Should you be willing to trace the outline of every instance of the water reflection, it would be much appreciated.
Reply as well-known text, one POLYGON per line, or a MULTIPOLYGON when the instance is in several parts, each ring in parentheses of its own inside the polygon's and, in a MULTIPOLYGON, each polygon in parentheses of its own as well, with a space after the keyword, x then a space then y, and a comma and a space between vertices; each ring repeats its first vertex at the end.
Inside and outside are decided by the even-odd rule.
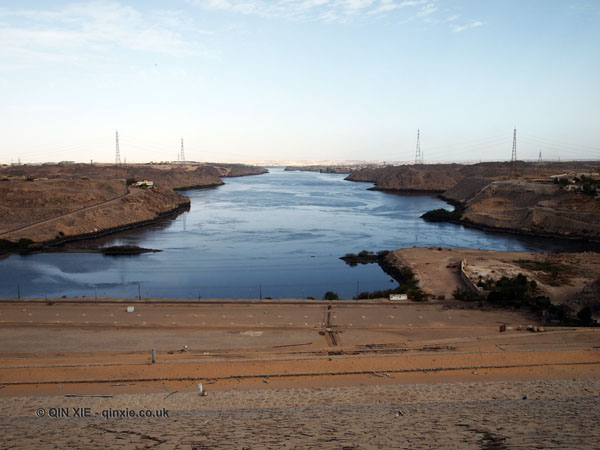
POLYGON ((265 175, 228 179, 226 185, 207 190, 188 191, 192 204, 190 211, 157 224, 89 241, 68 244, 77 247, 132 244, 164 251, 131 256, 110 257, 99 254, 65 254, 13 255, 0 261, 0 297, 15 297, 18 291, 28 297, 58 296, 169 297, 198 298, 256 298, 261 294, 275 298, 312 296, 319 299, 328 290, 336 291, 341 297, 351 298, 356 292, 357 281, 362 291, 391 288, 390 279, 375 265, 348 266, 338 258, 346 253, 416 246, 433 246, 532 251, 567 251, 590 250, 590 244, 481 231, 451 224, 425 222, 418 217, 427 210, 448 206, 437 198, 422 194, 400 195, 368 190, 369 184, 344 181, 342 175, 294 172, 271 169, 271 173, 265 175))

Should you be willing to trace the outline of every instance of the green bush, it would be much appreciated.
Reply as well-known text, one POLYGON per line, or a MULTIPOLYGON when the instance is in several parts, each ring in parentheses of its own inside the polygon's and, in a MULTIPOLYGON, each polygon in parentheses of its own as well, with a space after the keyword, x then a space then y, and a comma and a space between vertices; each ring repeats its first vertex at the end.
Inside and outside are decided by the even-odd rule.
POLYGON ((455 299, 469 302, 480 301, 481 297, 479 295, 472 291, 460 288, 456 288, 453 292, 452 294, 455 299))
POLYGON ((583 308, 578 312, 577 317, 582 323, 591 323, 592 321, 592 309, 588 306, 587 306, 583 308))
POLYGON ((15 242, 8 240, 4 239, 0 239, 0 253, 16 252, 28 250, 31 245, 34 244, 34 241, 24 238, 22 238, 15 242))
POLYGON ((324 294, 323 299, 324 300, 339 300, 339 297, 337 293, 330 291, 328 291, 324 294))
POLYGON ((495 285, 492 287, 488 296, 488 301, 508 306, 520 307, 525 304, 527 306, 530 302, 537 289, 537 283, 534 281, 529 282, 526 276, 520 273, 516 277, 510 278, 504 276, 500 280, 496 281, 495 285))
POLYGON ((464 206, 459 204, 454 207, 456 208, 452 211, 449 211, 443 208, 434 209, 425 213, 420 217, 426 220, 437 221, 457 221, 461 219, 464 212, 464 206))

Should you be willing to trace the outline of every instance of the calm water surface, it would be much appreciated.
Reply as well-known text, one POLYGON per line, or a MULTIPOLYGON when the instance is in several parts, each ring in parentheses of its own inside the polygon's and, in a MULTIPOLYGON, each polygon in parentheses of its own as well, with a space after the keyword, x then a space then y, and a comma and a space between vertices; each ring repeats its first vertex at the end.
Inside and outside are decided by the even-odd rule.
MULTIPOLYGON (((581 244, 485 232, 451 224, 425 222, 418 217, 427 210, 448 206, 443 202, 428 195, 399 195, 367 190, 372 184, 344 181, 342 175, 295 172, 272 169, 270 174, 226 179, 226 185, 214 189, 186 191, 192 202, 191 211, 163 223, 106 237, 94 242, 103 245, 132 244, 164 251, 158 253, 113 257, 100 254, 68 253, 13 255, 0 261, 0 297, 16 297, 19 289, 22 297, 93 296, 138 297, 223 298, 287 298, 322 297, 327 290, 335 291, 343 298, 351 298, 358 291, 383 289, 395 286, 376 264, 350 267, 337 258, 349 252, 417 246, 438 246, 505 250, 566 251, 582 250, 581 244)), ((77 245, 91 245, 89 241, 77 245)))

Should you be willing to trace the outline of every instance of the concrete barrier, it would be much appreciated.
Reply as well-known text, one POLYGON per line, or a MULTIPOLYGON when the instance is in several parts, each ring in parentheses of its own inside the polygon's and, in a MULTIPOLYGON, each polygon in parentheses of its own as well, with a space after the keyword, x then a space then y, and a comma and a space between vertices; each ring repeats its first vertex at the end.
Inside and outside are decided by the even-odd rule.
POLYGON ((467 289, 481 296, 485 296, 483 290, 476 285, 466 274, 464 269, 467 263, 466 260, 461 260, 459 266, 459 271, 460 277, 467 289))

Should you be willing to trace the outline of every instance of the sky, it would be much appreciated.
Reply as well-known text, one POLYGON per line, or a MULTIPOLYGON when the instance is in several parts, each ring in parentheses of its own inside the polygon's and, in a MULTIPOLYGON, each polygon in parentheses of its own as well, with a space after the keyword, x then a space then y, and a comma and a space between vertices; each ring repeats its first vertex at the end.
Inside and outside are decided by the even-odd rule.
POLYGON ((537 160, 541 150, 543 160, 600 159, 600 0, 222 0, 66 1, 0 0, 0 164, 71 160, 81 162, 115 162, 116 131, 118 130, 121 161, 137 162, 177 160, 183 137, 186 160, 207 161, 325 160, 414 161, 418 128, 425 163, 456 161, 511 160, 514 127, 517 131, 517 159, 537 160))

